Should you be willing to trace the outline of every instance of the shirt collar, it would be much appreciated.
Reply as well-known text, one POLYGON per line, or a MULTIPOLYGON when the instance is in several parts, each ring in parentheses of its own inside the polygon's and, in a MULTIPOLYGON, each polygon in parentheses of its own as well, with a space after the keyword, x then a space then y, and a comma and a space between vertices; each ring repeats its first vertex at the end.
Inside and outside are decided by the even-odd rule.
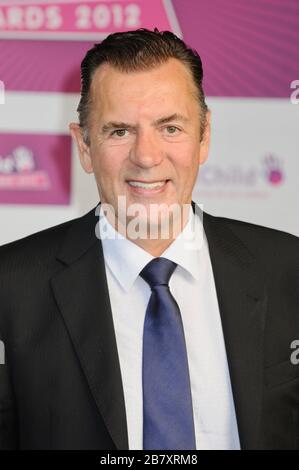
MULTIPOLYGON (((101 205, 100 212, 99 229, 104 255, 105 261, 116 279, 125 291, 128 292, 137 278, 139 274, 146 264, 154 258, 152 255, 139 246, 116 231, 106 218, 101 205)), ((199 264, 200 250, 202 246, 203 236, 203 227, 199 216, 193 212, 191 204, 187 223, 182 231, 171 244, 160 256, 167 258, 175 263, 186 271, 197 280, 199 279, 199 264)))

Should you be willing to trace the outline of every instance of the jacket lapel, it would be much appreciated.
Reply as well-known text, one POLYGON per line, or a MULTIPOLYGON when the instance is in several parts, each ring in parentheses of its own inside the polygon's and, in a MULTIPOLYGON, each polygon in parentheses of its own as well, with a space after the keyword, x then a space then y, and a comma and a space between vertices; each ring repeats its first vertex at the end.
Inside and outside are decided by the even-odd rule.
POLYGON ((95 228, 98 221, 94 209, 71 225, 59 252, 57 258, 64 267, 52 278, 51 283, 53 292, 71 338, 92 394, 109 433, 118 450, 128 450, 128 440, 125 407, 120 368, 105 270, 102 246, 95 234, 95 228))
POLYGON ((263 342, 267 296, 265 291, 264 280, 261 275, 261 271, 254 256, 230 227, 229 219, 222 218, 203 213, 203 224, 208 243, 213 270, 225 342, 239 432, 240 442, 242 449, 258 448, 258 432, 262 401, 263 373, 263 342))

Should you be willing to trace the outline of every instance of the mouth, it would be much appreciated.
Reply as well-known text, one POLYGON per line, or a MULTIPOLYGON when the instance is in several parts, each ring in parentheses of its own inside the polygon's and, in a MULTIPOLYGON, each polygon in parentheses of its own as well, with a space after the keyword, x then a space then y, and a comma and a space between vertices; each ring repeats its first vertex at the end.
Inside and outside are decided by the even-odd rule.
POLYGON ((167 187, 170 180, 168 179, 164 179, 166 180, 145 181, 147 180, 127 180, 126 182, 130 188, 131 191, 136 194, 148 195, 162 193, 166 188, 167 187))

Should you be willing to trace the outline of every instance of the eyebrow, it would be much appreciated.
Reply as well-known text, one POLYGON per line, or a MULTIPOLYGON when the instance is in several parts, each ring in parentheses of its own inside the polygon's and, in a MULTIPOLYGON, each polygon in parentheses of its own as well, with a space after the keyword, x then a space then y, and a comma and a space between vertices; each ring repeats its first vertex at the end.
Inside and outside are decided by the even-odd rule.
MULTIPOLYGON (((111 130, 114 129, 126 128, 127 129, 134 129, 138 127, 138 126, 130 123, 109 121, 103 125, 101 129, 102 133, 106 133, 111 130)), ((162 117, 152 122, 151 126, 157 126, 163 124, 164 124, 175 121, 177 121, 186 122, 190 120, 186 117, 178 113, 174 113, 174 114, 168 116, 162 117)))

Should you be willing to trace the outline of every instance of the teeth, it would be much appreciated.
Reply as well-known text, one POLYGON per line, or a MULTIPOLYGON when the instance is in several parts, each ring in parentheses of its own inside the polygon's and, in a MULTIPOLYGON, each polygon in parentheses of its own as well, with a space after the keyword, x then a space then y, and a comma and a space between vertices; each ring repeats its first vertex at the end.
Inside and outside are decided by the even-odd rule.
POLYGON ((146 183, 134 181, 129 181, 129 183, 131 186, 138 187, 146 189, 152 189, 156 188, 161 187, 165 184, 165 180, 162 181, 150 183, 146 183))

